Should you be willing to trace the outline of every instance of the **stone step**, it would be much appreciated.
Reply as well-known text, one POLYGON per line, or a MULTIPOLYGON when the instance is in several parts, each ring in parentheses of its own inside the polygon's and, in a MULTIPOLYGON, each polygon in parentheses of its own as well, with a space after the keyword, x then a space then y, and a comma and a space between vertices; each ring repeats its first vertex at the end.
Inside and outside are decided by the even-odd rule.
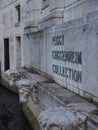
POLYGON ((97 107, 93 104, 89 102, 72 92, 62 87, 54 82, 43 82, 39 83, 38 89, 37 98, 40 103, 44 108, 45 109, 61 107, 61 106, 69 108, 75 111, 76 112, 80 112, 84 114, 87 118, 86 126, 80 127, 79 130, 98 130, 98 112, 97 107), (97 116, 96 114, 97 111, 97 116))
POLYGON ((53 83, 41 82, 40 84, 39 82, 38 93, 38 98, 44 105, 49 107, 50 105, 50 107, 65 106, 70 107, 77 110, 77 111, 90 112, 97 109, 96 106, 88 102, 76 94, 72 92, 71 91, 66 89, 62 87, 56 83, 55 82, 53 83), (49 102, 50 100, 50 104, 48 104, 49 102))
POLYGON ((38 74, 39 73, 31 73, 27 71, 21 71, 21 73, 23 76, 31 81, 34 80, 38 82, 47 81, 48 79, 47 78, 43 76, 38 74))
POLYGON ((58 107, 60 106, 64 106, 68 107, 77 111, 85 112, 89 113, 96 110, 98 108, 95 105, 90 103, 81 97, 67 89, 59 85, 55 82, 54 81, 47 78, 37 73, 33 72, 28 72, 28 70, 26 71, 22 71, 21 73, 27 78, 32 81, 34 81, 34 80, 38 82, 38 85, 37 90, 38 88, 37 95, 37 100, 42 104, 45 109, 50 108, 58 107))

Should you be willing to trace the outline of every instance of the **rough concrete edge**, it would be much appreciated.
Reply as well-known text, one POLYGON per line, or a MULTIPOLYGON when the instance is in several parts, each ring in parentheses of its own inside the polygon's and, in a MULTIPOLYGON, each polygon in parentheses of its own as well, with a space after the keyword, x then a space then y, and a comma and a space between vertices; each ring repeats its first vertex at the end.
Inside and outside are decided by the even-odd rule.
POLYGON ((3 80, 1 80, 1 85, 4 85, 2 86, 13 92, 18 94, 18 90, 16 86, 13 86, 13 87, 8 84, 8 83, 3 80))
MULTIPOLYGON (((40 128, 38 120, 36 116, 31 110, 29 106, 28 107, 27 103, 20 103, 21 105, 21 107, 25 116, 28 120, 32 128, 32 129, 36 130, 40 130, 40 128)), ((8 90, 13 92, 17 94, 18 94, 19 97, 19 94, 18 87, 14 85, 13 86, 9 86, 11 85, 6 81, 3 79, 3 76, 1 79, 1 84, 2 84, 4 88, 8 89, 8 90)), ((26 76, 25 79, 28 79, 29 80, 26 76)))
MULTIPOLYGON (((32 128, 34 128, 34 130, 40 130, 40 128, 36 118, 31 111, 28 106, 25 105, 27 104, 22 104, 21 107, 22 105, 22 109, 25 116, 28 120, 32 128), (32 116, 31 117, 31 115, 32 115, 32 116), (34 124, 35 124, 35 125, 34 126, 34 124)), ((6 82, 2 79, 1 82, 1 86, 2 84, 4 88, 8 89, 8 90, 13 92, 17 94, 19 97, 19 93, 18 90, 16 86, 11 87, 13 86, 11 86, 6 82)))
POLYGON ((29 121, 32 128, 34 128, 34 130, 40 130, 40 127, 36 117, 34 115, 26 104, 22 104, 22 109, 25 115, 29 121), (31 117, 31 115, 32 115, 32 116, 31 117))

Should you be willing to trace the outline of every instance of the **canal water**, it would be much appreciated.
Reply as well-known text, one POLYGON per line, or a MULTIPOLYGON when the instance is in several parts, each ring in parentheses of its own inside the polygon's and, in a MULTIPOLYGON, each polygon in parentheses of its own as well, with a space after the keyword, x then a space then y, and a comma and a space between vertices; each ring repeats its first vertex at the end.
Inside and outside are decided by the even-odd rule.
POLYGON ((21 106, 19 103, 18 95, 2 87, 2 85, 0 85, 0 130, 33 130, 30 125, 28 121, 25 117, 22 111, 21 106))

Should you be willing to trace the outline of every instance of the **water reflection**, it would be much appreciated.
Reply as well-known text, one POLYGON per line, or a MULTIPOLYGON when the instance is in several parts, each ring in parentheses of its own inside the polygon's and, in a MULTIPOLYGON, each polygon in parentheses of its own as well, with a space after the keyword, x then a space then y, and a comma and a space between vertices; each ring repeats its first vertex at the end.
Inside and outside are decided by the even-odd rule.
POLYGON ((0 85, 0 130, 32 130, 32 129, 27 120, 24 116, 23 111, 22 113, 21 107, 18 101, 19 101, 18 96, 16 94, 9 91, 4 88, 0 85))

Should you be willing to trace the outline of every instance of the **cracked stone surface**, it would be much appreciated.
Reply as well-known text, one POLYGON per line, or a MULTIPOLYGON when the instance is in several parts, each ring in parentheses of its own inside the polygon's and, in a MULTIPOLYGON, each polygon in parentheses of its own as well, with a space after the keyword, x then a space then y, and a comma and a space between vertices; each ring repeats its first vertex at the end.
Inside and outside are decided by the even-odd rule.
POLYGON ((44 129, 47 130, 64 130, 62 129, 67 130, 78 130, 79 126, 80 126, 84 123, 85 123, 86 118, 83 114, 79 113, 74 113, 76 112, 71 111, 68 109, 64 107, 60 107, 60 108, 49 109, 41 112, 40 116, 39 117, 39 121, 41 129, 44 130, 44 129))
POLYGON ((35 93, 33 91, 36 89, 33 89, 37 87, 37 82, 35 81, 31 81, 27 79, 22 79, 17 82, 17 83, 19 94, 19 99, 20 103, 27 103, 29 100, 30 93, 32 92, 35 93))
POLYGON ((22 113, 21 107, 18 100, 19 100, 17 95, 16 94, 9 91, 4 88, 2 88, 1 84, 0 87, 0 130, 32 130, 32 129, 27 120, 24 116, 23 111, 22 113))

